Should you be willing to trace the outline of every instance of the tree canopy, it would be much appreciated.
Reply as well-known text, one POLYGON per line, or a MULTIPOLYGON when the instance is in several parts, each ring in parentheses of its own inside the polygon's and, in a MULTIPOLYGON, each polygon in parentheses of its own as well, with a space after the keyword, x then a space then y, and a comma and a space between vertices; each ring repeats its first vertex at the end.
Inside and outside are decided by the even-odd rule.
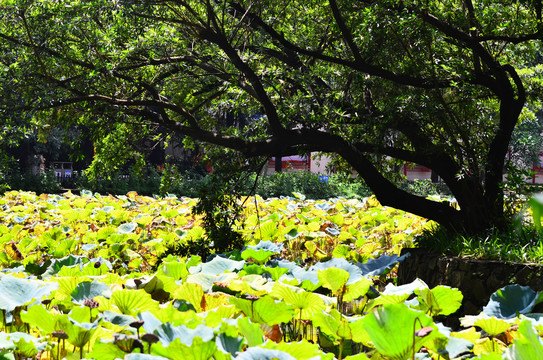
POLYGON ((504 223, 502 180, 506 155, 514 127, 538 107, 540 80, 541 1, 428 1, 366 0, 356 1, 194 0, 84 0, 60 1, 38 0, 6 0, 0 6, 1 67, 12 88, 25 101, 21 109, 31 114, 35 120, 50 124, 86 124, 94 129, 98 160, 113 153, 122 141, 160 132, 173 132, 206 143, 235 150, 247 157, 286 155, 315 151, 336 153, 357 171, 383 204, 409 211, 454 228, 476 231, 504 223), (394 165, 408 162, 423 165, 437 172, 455 196, 460 208, 410 194, 398 188, 392 176, 394 165), (226 120, 228 114, 246 118, 241 126, 226 120))

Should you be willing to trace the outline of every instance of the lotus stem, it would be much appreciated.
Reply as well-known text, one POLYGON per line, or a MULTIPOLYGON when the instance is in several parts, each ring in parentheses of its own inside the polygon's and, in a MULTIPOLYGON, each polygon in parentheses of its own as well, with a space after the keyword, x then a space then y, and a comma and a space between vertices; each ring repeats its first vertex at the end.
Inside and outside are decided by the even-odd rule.
POLYGON ((342 360, 342 354, 344 342, 345 339, 343 338, 340 340, 339 347, 338 360, 342 360))

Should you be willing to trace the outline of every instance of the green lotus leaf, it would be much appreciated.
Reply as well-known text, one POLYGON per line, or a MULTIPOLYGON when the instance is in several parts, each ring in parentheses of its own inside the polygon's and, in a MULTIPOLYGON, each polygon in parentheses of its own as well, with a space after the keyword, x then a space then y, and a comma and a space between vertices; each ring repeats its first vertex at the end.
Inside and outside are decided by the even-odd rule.
MULTIPOLYGON (((177 325, 190 323, 197 319, 199 319, 195 312, 191 311, 187 311, 183 312, 179 311, 171 305, 166 307, 161 307, 157 309, 150 311, 146 311, 138 314, 137 317, 140 320, 144 321, 143 327, 145 331, 151 333, 157 328, 164 323, 172 323, 173 325, 177 325)), ((201 319, 196 321, 201 323, 201 319)))
POLYGON ((71 294, 73 302, 78 304, 82 304, 86 299, 92 299, 97 296, 103 296, 107 298, 111 296, 112 292, 108 285, 103 283, 96 280, 91 281, 84 281, 78 284, 75 290, 71 294))
POLYGON ((186 264, 178 261, 173 262, 163 262, 161 265, 159 270, 166 276, 170 277, 176 280, 181 279, 185 281, 189 273, 186 264))
POLYGON ((207 360, 211 358, 217 349, 215 342, 203 340, 196 336, 191 342, 191 345, 187 345, 181 342, 181 341, 178 337, 166 347, 160 342, 153 345, 152 353, 157 355, 166 357, 173 360, 207 360))
POLYGON ((188 346, 192 346, 194 338, 199 338, 205 342, 210 341, 214 338, 214 329, 201 324, 197 325, 195 329, 188 328, 186 325, 174 326, 170 323, 164 323, 157 327, 153 332, 158 336, 164 347, 168 347, 175 339, 179 339, 181 343, 188 346))
POLYGON ((274 281, 278 281, 281 276, 289 272, 289 269, 287 268, 280 267, 276 266, 278 267, 263 267, 264 272, 269 273, 274 281))
POLYGON ((333 294, 337 294, 341 292, 345 292, 344 288, 347 283, 349 279, 349 273, 343 269, 335 268, 328 268, 324 270, 318 270, 317 274, 319 281, 322 285, 324 287, 331 290, 333 294))
POLYGON ((277 229, 278 224, 276 221, 270 220, 260 225, 260 227, 255 231, 255 235, 256 235, 260 236, 262 240, 272 240, 276 238, 279 233, 278 228, 277 229))
POLYGON ((260 265, 256 264, 246 264, 243 269, 239 274, 241 275, 239 276, 252 275, 261 275, 265 272, 264 268, 260 265))
POLYGON ((49 312, 43 305, 39 304, 38 305, 30 306, 27 311, 21 312, 21 320, 25 323, 32 327, 36 327, 41 330, 48 334, 52 333, 55 329, 55 320, 56 316, 49 312))
POLYGON ((416 289, 414 294, 417 294, 420 305, 414 308, 427 312, 430 316, 445 315, 450 315, 459 309, 461 305, 463 297, 462 293, 457 289, 441 285, 435 287, 431 290, 426 288, 422 289, 416 289))
POLYGON ((345 271, 349 274, 347 285, 357 282, 363 278, 362 271, 356 266, 352 264, 344 258, 334 258, 328 261, 318 263, 310 267, 309 271, 315 271, 324 270, 328 269, 333 268, 341 269, 345 271))
POLYGON ((193 283, 184 283, 176 289, 172 294, 172 298, 185 300, 193 305, 193 306, 197 312, 202 312, 202 303, 204 295, 204 292, 201 285, 193 283))
POLYGON ((80 192, 80 196, 84 198, 92 198, 93 196, 93 195, 92 191, 87 190, 83 189, 80 192))
POLYGON ((10 275, 1 275, 0 278, 0 302, 0 309, 10 311, 14 310, 16 307, 25 305, 34 300, 39 300, 48 295, 53 291, 59 288, 58 282, 47 282, 36 280, 30 280, 14 277, 10 275))
POLYGON ((150 294, 149 294, 143 290, 133 290, 123 289, 121 290, 114 291, 111 297, 113 304, 117 306, 121 312, 121 313, 129 315, 134 314, 148 310, 158 309, 158 303, 152 299, 150 294))
POLYGON ((129 353, 131 354, 127 354, 124 356, 124 360, 168 360, 168 358, 156 355, 137 353, 129 353))
POLYGON ((299 360, 306 360, 311 359, 318 358, 322 360, 330 360, 334 359, 333 353, 324 354, 317 344, 311 343, 304 339, 297 342, 283 342, 277 343, 269 341, 262 348, 268 349, 272 349, 281 351, 289 354, 299 360))
POLYGON ((47 270, 43 273, 42 277, 48 277, 52 276, 56 274, 65 266, 72 266, 82 264, 84 263, 84 257, 80 256, 76 256, 69 254, 71 255, 58 259, 52 259, 50 264, 47 268, 47 270))
POLYGON ((342 227, 345 221, 345 219, 343 215, 339 213, 331 216, 329 216, 329 220, 333 223, 339 227, 342 227))
POLYGON ((366 306, 366 310, 368 311, 374 308, 375 307, 382 305, 391 304, 395 304, 404 303, 404 301, 408 299, 410 295, 409 294, 397 295, 387 295, 381 294, 381 295, 374 299, 370 300, 366 306))
POLYGON ((132 316, 120 314, 112 311, 105 311, 99 315, 104 321, 120 326, 128 326, 135 321, 136 321, 136 318, 132 317, 132 316))
POLYGON ((56 281, 59 285, 58 291, 54 292, 54 298, 60 300, 68 299, 71 300, 71 295, 76 289, 78 285, 82 279, 75 276, 68 277, 64 277, 56 278, 56 281))
POLYGON ((345 357, 344 360, 370 360, 370 358, 364 353, 359 353, 355 355, 350 355, 345 357))
POLYGON ((245 351, 239 354, 234 360, 296 360, 296 358, 286 352, 278 350, 272 349, 266 349, 258 347, 250 347, 245 351))
POLYGON ((391 283, 387 284, 384 291, 381 293, 384 295, 398 295, 400 296, 413 294, 417 289, 421 289, 428 288, 428 285, 423 281, 419 279, 415 279, 414 281, 408 284, 397 286, 391 283))
POLYGON ((220 256, 215 256, 211 261, 204 263, 198 265, 189 269, 190 274, 195 274, 200 272, 204 274, 215 275, 220 275, 226 272, 236 272, 241 270, 245 265, 245 261, 238 261, 225 258, 220 256))
POLYGON ((187 235, 188 239, 193 240, 191 241, 196 241, 200 239, 204 236, 205 232, 205 230, 200 226, 195 226, 188 231, 187 235))
POLYGON ((346 286, 346 290, 343 296, 343 301, 351 301, 357 299, 362 296, 366 295, 370 287, 373 283, 372 281, 366 278, 362 278, 362 279, 355 283, 346 286))
POLYGON ((508 322, 503 319, 492 317, 488 318, 479 318, 474 322, 474 326, 478 326, 490 336, 495 336, 504 332, 513 325, 509 322, 508 322))
MULTIPOLYGON (((7 350, 14 350, 18 354, 25 358, 31 358, 35 356, 38 352, 42 351, 46 348, 47 344, 46 342, 43 342, 31 335, 26 333, 18 332, 8 333, 0 332, 0 347, 7 350)), ((14 358, 4 357, 7 359, 12 359, 14 358)))
POLYGON ((514 340, 512 345, 505 351, 505 358, 512 360, 535 359, 540 359, 543 352, 543 342, 535 329, 529 320, 524 320, 520 322, 517 334, 519 337, 514 340))
POLYGON ((66 317, 57 317, 55 320, 55 329, 65 331, 68 336, 68 342, 75 346, 80 348, 84 346, 91 340, 92 336, 96 330, 99 325, 100 319, 98 319, 93 323, 80 323, 72 319, 67 316, 66 317))
POLYGON ((187 283, 193 283, 200 284, 205 292, 209 292, 212 288, 214 283, 217 282, 224 283, 228 283, 238 278, 238 273, 226 273, 218 275, 215 275, 203 273, 199 273, 187 276, 187 283))
POLYGON ((264 336, 263 332, 260 327, 260 325, 256 323, 252 323, 248 317, 241 317, 237 319, 237 324, 239 332, 247 341, 248 346, 256 346, 261 345, 264 341, 264 336))
POLYGON ((459 338, 453 337, 449 337, 445 349, 450 359, 453 359, 457 358, 463 354, 467 353, 473 349, 474 345, 473 343, 467 340, 459 338))
POLYGON ((375 259, 370 259, 365 263, 357 263, 356 265, 361 269, 362 273, 366 276, 378 276, 390 270, 397 264, 402 261, 411 254, 407 253, 399 257, 395 254, 389 256, 387 255, 382 255, 375 259))
POLYGON ((53 256, 56 258, 62 258, 66 256, 71 253, 74 248, 76 243, 74 238, 69 238, 60 242, 54 246, 53 256))
POLYGON ((138 226, 138 224, 133 222, 129 222, 131 223, 125 223, 120 225, 117 229, 117 233, 122 234, 128 234, 133 232, 138 226))
POLYGON ((229 355, 234 356, 242 350, 244 339, 243 337, 235 336, 229 336, 222 332, 216 337, 215 341, 217 348, 217 350, 222 352, 226 354, 231 354, 229 355))
POLYGON ((242 259, 247 260, 251 259, 258 264, 263 264, 267 262, 269 258, 275 254, 277 254, 275 252, 263 250, 245 249, 241 254, 242 259))
POLYGON ((494 316, 498 318, 507 319, 515 317, 519 314, 525 314, 530 312, 534 306, 543 301, 543 295, 536 292, 526 286, 521 286, 517 284, 502 287, 491 295, 489 303, 483 308, 483 313, 489 316, 494 316))
POLYGON ((319 327, 321 331, 334 341, 338 341, 342 339, 348 340, 353 338, 353 329, 350 323, 352 320, 340 313, 336 309, 332 309, 329 314, 324 311, 318 312, 314 315, 312 320, 314 326, 319 327))
MULTIPOLYGON (((473 359, 484 360, 503 360, 502 354, 500 353, 492 352, 494 353, 483 354, 473 359)), ((516 358, 516 360, 520 360, 522 358, 516 358)))
POLYGON ((276 283, 273 288, 273 290, 270 295, 276 298, 281 299, 286 303, 292 306, 295 310, 299 310, 299 317, 303 319, 310 319, 313 313, 314 313, 325 308, 324 300, 316 294, 299 289, 292 288, 276 283))
POLYGON ((232 297, 230 297, 229 302, 234 305, 253 321, 258 323, 265 324, 270 326, 284 322, 285 323, 289 322, 294 317, 294 311, 292 307, 282 302, 277 302, 269 296, 265 296, 255 301, 232 297))
POLYGON ((39 352, 44 350, 46 346, 46 343, 42 343, 39 350, 36 343, 37 339, 32 340, 28 341, 24 338, 20 338, 18 341, 14 341, 15 349, 15 353, 22 355, 23 358, 32 358, 38 354, 39 352))
POLYGON ((247 248, 242 251, 241 256, 244 260, 252 259, 259 264, 263 264, 272 256, 281 252, 283 245, 281 244, 277 244, 271 241, 262 241, 258 244, 253 246, 247 246, 247 248))
MULTIPOLYGON (((337 258, 347 258, 349 257, 349 253, 353 250, 350 247, 350 246, 343 244, 339 244, 339 245, 335 247, 332 253, 332 257, 337 258)), ((327 230, 329 229, 331 228, 327 228, 327 230)))
POLYGON ((293 240, 299 237, 300 237, 301 233, 298 232, 297 229, 292 229, 283 235, 287 241, 293 240))
MULTIPOLYGON (((437 330, 437 328, 430 317, 411 309, 406 304, 393 304, 374 309, 361 320, 364 329, 370 338, 373 345, 380 354, 388 359, 397 360, 404 360, 413 356, 413 345, 414 331, 423 327, 431 327, 437 330)), ((415 337, 415 352, 419 351, 421 347, 432 342, 434 338, 438 336, 438 331, 432 331, 427 337, 415 337)))
POLYGON ((111 360, 120 359, 124 359, 127 354, 123 351, 116 345, 112 342, 96 341, 94 344, 90 353, 88 353, 86 357, 90 359, 111 360))

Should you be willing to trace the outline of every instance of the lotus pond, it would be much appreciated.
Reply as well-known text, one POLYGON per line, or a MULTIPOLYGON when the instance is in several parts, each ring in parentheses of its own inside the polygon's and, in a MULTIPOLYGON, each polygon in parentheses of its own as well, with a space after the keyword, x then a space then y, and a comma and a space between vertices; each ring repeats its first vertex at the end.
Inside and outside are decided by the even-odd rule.
POLYGON ((497 359, 538 359, 543 352, 543 316, 530 313, 543 298, 540 293, 515 285, 504 288, 494 294, 480 315, 462 318, 463 331, 452 331, 439 321, 458 310, 463 296, 458 289, 440 286, 431 289, 420 280, 401 286, 394 285, 394 267, 401 259, 398 255, 403 247, 412 245, 415 236, 430 225, 425 220, 395 209, 382 207, 372 198, 365 201, 343 199, 304 201, 302 197, 264 200, 258 197, 246 200, 244 214, 237 225, 247 244, 243 251, 214 255, 209 258, 164 256, 173 244, 200 239, 206 235, 200 219, 190 212, 197 200, 177 197, 159 198, 143 197, 135 193, 114 197, 89 193, 39 196, 24 192, 7 192, 0 200, 0 263, 0 315, 3 321, 0 336, 0 359, 275 359, 443 359, 466 358, 497 359))

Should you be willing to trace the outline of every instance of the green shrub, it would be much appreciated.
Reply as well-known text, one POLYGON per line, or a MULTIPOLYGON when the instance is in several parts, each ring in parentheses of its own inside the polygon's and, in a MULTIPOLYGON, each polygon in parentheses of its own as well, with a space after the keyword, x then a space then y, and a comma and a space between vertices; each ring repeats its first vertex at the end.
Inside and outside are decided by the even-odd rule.
MULTIPOLYGON (((209 186, 210 177, 193 170, 182 173, 176 168, 171 166, 167 166, 161 173, 150 167, 146 167, 139 173, 131 172, 127 174, 119 173, 112 175, 111 179, 99 179, 91 181, 83 175, 78 180, 76 185, 77 189, 86 189, 94 192, 116 194, 125 194, 130 191, 135 191, 143 195, 165 195, 169 193, 181 196, 196 198, 203 187, 209 186)), ((318 174, 307 172, 284 172, 268 175, 259 175, 253 174, 243 189, 243 194, 250 194, 256 181, 255 193, 264 198, 287 196, 292 196, 294 192, 303 194, 309 199, 326 199, 336 197, 340 197, 361 199, 370 196, 372 193, 368 186, 359 178, 340 175, 330 175, 327 182, 320 180, 318 174)), ((427 180, 402 181, 400 188, 422 196, 439 194, 446 195, 451 194, 444 184, 435 184, 427 180)))
POLYGON ((0 193, 10 190, 32 191, 38 194, 47 193, 56 193, 60 191, 61 187, 56 178, 53 172, 49 172, 38 174, 33 174, 29 172, 21 174, 17 172, 10 172, 4 176, 3 182, 0 186, 0 193))
POLYGON ((447 186, 443 183, 434 183, 428 179, 416 179, 414 180, 405 180, 399 184, 399 188, 414 194, 422 196, 435 195, 450 195, 451 193, 447 186))
POLYGON ((126 194, 131 191, 136 191, 138 194, 152 196, 150 195, 158 194, 161 182, 161 177, 153 167, 146 167, 138 172, 132 170, 128 173, 116 172, 108 179, 102 178, 91 180, 83 174, 78 179, 76 183, 76 188, 80 190, 83 189, 89 190, 100 193, 118 195, 126 194))

